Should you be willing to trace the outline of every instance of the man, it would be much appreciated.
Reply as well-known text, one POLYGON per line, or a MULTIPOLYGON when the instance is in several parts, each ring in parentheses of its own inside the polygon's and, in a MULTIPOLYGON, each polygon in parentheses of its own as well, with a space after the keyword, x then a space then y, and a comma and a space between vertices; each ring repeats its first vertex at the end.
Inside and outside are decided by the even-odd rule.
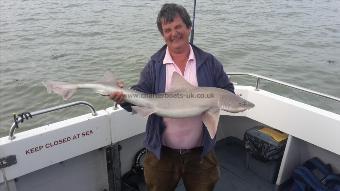
MULTIPOLYGON (((203 125, 201 116, 177 119, 169 118, 164 118, 154 114, 149 116, 147 123, 146 131, 145 146, 148 150, 144 162, 144 173, 147 186, 149 191, 174 191, 180 179, 183 180, 186 190, 191 191, 212 191, 219 178, 219 169, 216 157, 213 149, 215 144, 215 138, 211 139, 206 127, 203 125)), ((197 47, 189 43, 189 38, 192 24, 189 16, 185 8, 176 4, 164 4, 159 13, 157 19, 157 26, 166 44, 157 52, 152 57, 141 73, 140 79, 137 85, 131 88, 146 93, 154 94, 166 92, 171 88, 171 78, 174 71, 183 76, 188 82, 195 86, 218 87, 234 92, 234 87, 226 75, 220 62, 212 55, 203 51, 197 47)), ((131 111, 131 105, 128 103, 124 103, 124 94, 117 92, 109 97, 122 105, 126 110, 131 111)))

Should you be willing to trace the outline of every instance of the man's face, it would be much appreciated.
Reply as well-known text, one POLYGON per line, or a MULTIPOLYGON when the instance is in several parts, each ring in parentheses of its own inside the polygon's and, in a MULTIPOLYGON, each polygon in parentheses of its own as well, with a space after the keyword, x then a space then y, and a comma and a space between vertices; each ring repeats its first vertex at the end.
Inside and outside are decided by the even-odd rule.
POLYGON ((185 50, 189 42, 189 37, 191 30, 191 28, 187 28, 187 27, 183 21, 180 16, 176 16, 173 21, 173 22, 168 23, 162 22, 163 37, 170 51, 178 53, 181 53, 181 51, 185 50))

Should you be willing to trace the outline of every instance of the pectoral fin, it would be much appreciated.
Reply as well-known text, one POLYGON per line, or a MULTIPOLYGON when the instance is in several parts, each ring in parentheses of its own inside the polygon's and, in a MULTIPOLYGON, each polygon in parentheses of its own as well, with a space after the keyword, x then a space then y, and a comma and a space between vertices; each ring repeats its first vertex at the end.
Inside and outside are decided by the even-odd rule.
POLYGON ((205 126, 206 126, 210 136, 213 139, 215 137, 217 130, 219 118, 220 113, 220 109, 218 108, 214 108, 205 112, 202 116, 202 120, 205 126))
POLYGON ((133 114, 137 113, 142 116, 145 117, 147 117, 155 112, 152 108, 147 107, 133 106, 132 105, 132 110, 133 114))

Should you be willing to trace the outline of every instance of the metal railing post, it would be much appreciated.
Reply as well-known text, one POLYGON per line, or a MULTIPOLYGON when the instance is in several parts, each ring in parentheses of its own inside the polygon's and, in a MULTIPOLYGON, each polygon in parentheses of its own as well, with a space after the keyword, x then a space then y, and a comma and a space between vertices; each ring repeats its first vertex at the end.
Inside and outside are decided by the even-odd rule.
POLYGON ((261 78, 258 77, 257 79, 256 86, 255 90, 258 91, 259 91, 260 82, 261 78))

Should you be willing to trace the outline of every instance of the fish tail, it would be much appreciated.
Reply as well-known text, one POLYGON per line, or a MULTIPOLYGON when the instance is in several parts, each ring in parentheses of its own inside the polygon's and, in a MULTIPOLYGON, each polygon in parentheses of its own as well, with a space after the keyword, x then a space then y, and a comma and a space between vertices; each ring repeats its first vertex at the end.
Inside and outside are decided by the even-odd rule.
POLYGON ((46 81, 42 84, 47 88, 47 92, 49 93, 53 93, 52 92, 62 96, 64 100, 67 100, 71 98, 76 91, 77 89, 77 85, 73 84, 70 84, 62 82, 50 81, 46 81))

